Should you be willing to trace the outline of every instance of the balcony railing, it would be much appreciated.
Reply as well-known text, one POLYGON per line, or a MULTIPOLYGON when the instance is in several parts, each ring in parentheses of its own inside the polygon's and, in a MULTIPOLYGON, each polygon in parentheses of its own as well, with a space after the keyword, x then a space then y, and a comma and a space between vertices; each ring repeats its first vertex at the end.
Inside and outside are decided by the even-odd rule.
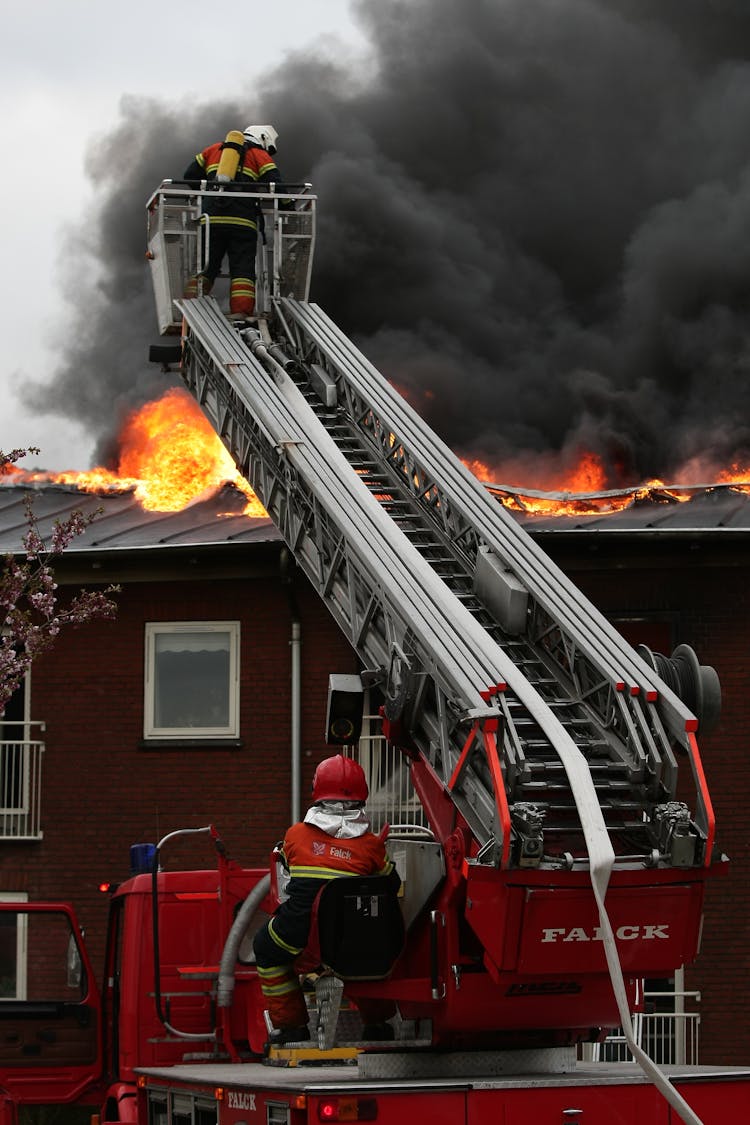
POLYGON ((373 716, 365 716, 363 735, 359 743, 357 756, 366 773, 370 793, 367 806, 373 829, 377 833, 387 822, 395 835, 421 835, 429 831, 425 814, 411 783, 409 772, 401 752, 387 742, 382 734, 376 733, 380 726, 380 718, 373 716))
POLYGON ((44 723, 1 720, 0 725, 2 736, 0 740, 0 840, 34 840, 42 838, 41 819, 40 815, 42 766, 44 744, 41 739, 32 737, 32 733, 43 733, 44 723))
MULTIPOLYGON (((689 1006, 699 1004, 701 997, 699 992, 669 991, 650 991, 646 988, 644 994, 644 1010, 633 1015, 633 1026, 635 1041, 658 1065, 698 1064, 699 1058, 700 1012, 689 1006)), ((625 1062, 633 1060, 622 1031, 614 1031, 601 1043, 584 1045, 581 1056, 590 1062, 625 1062)))

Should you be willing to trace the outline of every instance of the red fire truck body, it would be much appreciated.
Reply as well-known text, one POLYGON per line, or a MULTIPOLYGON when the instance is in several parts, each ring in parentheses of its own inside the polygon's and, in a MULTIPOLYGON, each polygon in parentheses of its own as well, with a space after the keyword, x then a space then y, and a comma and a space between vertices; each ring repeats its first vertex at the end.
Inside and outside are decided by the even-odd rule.
MULTIPOLYGON (((448 981, 430 976, 430 952, 417 941, 386 982, 346 982, 343 1004, 366 991, 400 996, 402 1037, 386 1044, 363 1044, 355 1038, 310 1066, 319 1049, 278 1049, 263 1062, 268 1031, 263 1019, 264 1005, 248 939, 276 904, 267 869, 246 869, 227 857, 215 829, 204 830, 217 846, 218 864, 212 869, 143 872, 122 883, 111 895, 104 987, 101 995, 71 908, 64 904, 2 904, 23 920, 40 996, 1 1012, 6 1029, 0 1057, 7 1125, 13 1121, 15 1104, 85 1103, 98 1111, 100 1122, 130 1122, 136 1125, 243 1122, 286 1123, 357 1120, 402 1123, 426 1112, 437 1122, 539 1121, 600 1120, 605 1110, 608 1123, 677 1122, 674 1110, 635 1064, 576 1063, 571 1013, 579 1002, 611 1019, 612 997, 602 983, 607 977, 597 945, 597 920, 585 884, 553 887, 536 872, 526 872, 521 897, 529 904, 530 918, 516 924, 516 956, 492 974, 467 972, 448 981), (228 936, 241 906, 255 892, 258 906, 234 966, 232 1004, 217 1008, 217 983, 228 936), (461 1032, 442 1051, 420 1026, 458 1028, 461 1032), (559 911, 536 922, 535 891, 559 899, 559 911), (498 1037, 491 1029, 513 1022, 518 1031, 498 1037), (511 1015, 497 1016, 505 992, 511 1015), (553 975, 547 951, 558 964, 553 975)), ((624 903, 610 908, 627 965, 629 948, 648 951, 648 961, 636 960, 634 971, 658 973, 688 946, 701 909, 690 877, 682 888, 689 910, 673 913, 668 889, 664 911, 655 916, 637 909, 642 897, 627 878, 611 892, 624 903), (668 935, 676 917, 684 947, 670 948, 668 935)), ((704 1124, 740 1122, 750 1094, 750 1069, 674 1067, 666 1073, 704 1124)), ((407 875, 403 898, 407 912, 414 906, 407 875)), ((434 901, 448 918, 448 899, 440 894, 434 901)), ((468 880, 466 893, 476 893, 475 881, 468 880)))
MULTIPOLYGON (((361 1080, 356 1068, 274 1069, 250 1064, 238 1066, 181 1067, 143 1072, 138 1090, 138 1121, 187 1121, 225 1125, 317 1125, 321 1122, 376 1121, 381 1125, 402 1125, 423 1119, 438 1125, 561 1125, 567 1122, 598 1125, 672 1125, 680 1120, 635 1065, 598 1064, 569 1075, 510 1074, 504 1077, 361 1080)), ((670 1068, 669 1076, 705 1125, 724 1125, 741 1120, 748 1107, 748 1070, 713 1068, 670 1068)))

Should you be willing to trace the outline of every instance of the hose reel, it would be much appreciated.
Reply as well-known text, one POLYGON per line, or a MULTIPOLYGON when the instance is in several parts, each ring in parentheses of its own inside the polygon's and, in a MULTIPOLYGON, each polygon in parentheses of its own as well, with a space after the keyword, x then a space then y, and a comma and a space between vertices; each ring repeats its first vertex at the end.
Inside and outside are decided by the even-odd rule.
POLYGON ((720 719, 721 705, 721 689, 718 675, 712 666, 701 665, 695 652, 689 645, 681 644, 674 649, 671 657, 652 651, 647 645, 637 645, 637 652, 665 683, 690 709, 696 717, 702 734, 708 733, 716 727, 720 719))

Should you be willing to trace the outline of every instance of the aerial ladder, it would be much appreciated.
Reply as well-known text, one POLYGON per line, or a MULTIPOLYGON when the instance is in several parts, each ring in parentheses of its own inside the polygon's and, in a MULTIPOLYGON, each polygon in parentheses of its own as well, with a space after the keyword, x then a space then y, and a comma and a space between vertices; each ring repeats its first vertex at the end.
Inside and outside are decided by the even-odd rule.
POLYGON ((408 863, 427 871, 427 908, 408 920, 407 951, 388 980, 350 985, 351 994, 391 996, 437 1048, 574 1044, 620 1024, 634 1056, 659 1084, 668 1085, 636 1042, 630 1017, 643 977, 668 975, 697 954, 705 880, 725 864, 714 856, 714 817, 696 740, 718 718, 719 690, 715 674, 684 644, 669 657, 629 645, 320 307, 309 301, 317 203, 308 186, 279 188, 255 197, 266 218, 259 246, 256 317, 243 322, 226 318, 215 296, 184 297, 188 278, 199 276, 205 248, 197 229, 206 187, 164 180, 149 202, 148 248, 161 332, 167 342, 151 350, 153 359, 179 360, 181 376, 360 659, 362 682, 382 700, 383 734, 402 753, 430 830, 410 842, 408 863))

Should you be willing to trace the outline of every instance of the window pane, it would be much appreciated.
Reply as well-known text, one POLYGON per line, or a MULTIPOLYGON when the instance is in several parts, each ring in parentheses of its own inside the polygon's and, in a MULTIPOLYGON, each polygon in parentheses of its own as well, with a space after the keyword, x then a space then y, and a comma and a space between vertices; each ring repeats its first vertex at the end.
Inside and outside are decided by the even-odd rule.
POLYGON ((148 1096, 148 1113, 149 1125, 167 1125, 168 1120, 167 1099, 166 1094, 159 1091, 149 1091, 148 1096))
POLYGON ((207 632, 160 633, 155 637, 154 684, 154 720, 156 728, 227 728, 230 723, 230 640, 229 632, 207 632))
POLYGON ((15 999, 18 995, 18 975, 17 954, 18 944, 17 915, 10 913, 0 913, 0 999, 15 999))
POLYGON ((67 916, 63 914, 43 912, 27 914, 27 961, 29 968, 29 978, 27 984, 27 998, 32 999, 77 1002, 83 998, 87 988, 82 969, 80 955, 67 916))
POLYGON ((22 998, 28 1000, 56 1001, 78 1003, 86 993, 87 987, 78 946, 67 915, 56 911, 26 912, 20 906, 18 912, 0 912, 0 999, 22 998))

